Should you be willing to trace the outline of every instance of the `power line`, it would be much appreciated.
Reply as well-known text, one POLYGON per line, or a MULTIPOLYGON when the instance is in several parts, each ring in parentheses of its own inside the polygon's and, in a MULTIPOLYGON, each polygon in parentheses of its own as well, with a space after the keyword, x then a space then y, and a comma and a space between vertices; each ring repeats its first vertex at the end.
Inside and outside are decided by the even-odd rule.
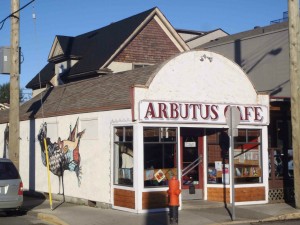
POLYGON ((31 1, 25 5, 14 12, 12 13, 1 21, 0 24, 0 31, 2 29, 6 20, 11 17, 14 17, 14 14, 22 10, 35 1, 36 0, 33 0, 31 1))

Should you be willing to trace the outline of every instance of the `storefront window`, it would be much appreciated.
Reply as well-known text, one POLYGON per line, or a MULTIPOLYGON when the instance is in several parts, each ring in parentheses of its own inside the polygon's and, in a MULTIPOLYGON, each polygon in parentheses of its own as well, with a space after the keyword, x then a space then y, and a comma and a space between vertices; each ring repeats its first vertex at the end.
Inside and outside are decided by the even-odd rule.
POLYGON ((261 130, 239 129, 238 136, 235 140, 234 156, 235 172, 235 184, 248 183, 258 183, 262 182, 261 153, 261 130))
POLYGON ((167 186, 169 181, 173 176, 177 176, 177 160, 176 156, 177 152, 177 128, 173 128, 163 127, 157 128, 150 127, 152 128, 144 128, 144 177, 144 183, 145 187, 150 187, 167 186))
POLYGON ((133 127, 115 127, 114 130, 114 184, 116 185, 120 185, 133 186, 133 127))
MULTIPOLYGON (((238 137, 234 138, 234 164, 235 184, 259 183, 262 182, 261 153, 261 130, 239 129, 238 133, 238 137)), ((215 129, 207 129, 208 155, 208 183, 221 184, 229 184, 230 180, 229 173, 230 175, 229 157, 230 139, 227 133, 227 130, 215 129)))

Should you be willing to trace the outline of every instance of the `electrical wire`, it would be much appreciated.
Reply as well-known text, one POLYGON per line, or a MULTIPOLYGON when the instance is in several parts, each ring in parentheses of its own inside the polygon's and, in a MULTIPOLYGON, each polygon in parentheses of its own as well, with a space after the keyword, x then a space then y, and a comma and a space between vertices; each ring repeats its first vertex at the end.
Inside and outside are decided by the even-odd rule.
MULTIPOLYGON (((46 157, 47 176, 48 183, 49 201, 50 205, 50 209, 53 210, 52 197, 51 176, 50 178, 50 165, 48 151, 48 147, 47 142, 45 136, 44 138, 44 142, 46 157)), ((35 8, 33 4, 32 11, 32 17, 34 24, 34 33, 36 41, 35 40, 36 46, 36 52, 38 55, 37 50, 39 49, 38 46, 38 38, 36 26, 36 17, 35 8)), ((42 114, 43 124, 45 123, 44 120, 44 116, 43 97, 43 90, 40 94, 40 98, 42 114)), ((40 71, 38 77, 39 77, 39 81, 40 89, 42 88, 41 81, 40 71)))
POLYGON ((29 2, 25 5, 9 15, 0 22, 0 31, 2 29, 6 20, 11 17, 14 17, 14 14, 22 10, 35 1, 36 0, 33 0, 29 2))
MULTIPOLYGON (((38 59, 39 52, 38 54, 39 46, 37 27, 37 20, 35 8, 35 6, 33 3, 32 10, 32 16, 34 28, 34 36, 35 42, 34 40, 35 46, 36 59, 37 57, 38 59)), ((43 98, 43 91, 39 94, 40 96, 40 101, 42 113, 43 122, 44 124, 44 115, 43 98)), ((42 88, 41 75, 40 70, 38 74, 39 86, 40 91, 42 88)))

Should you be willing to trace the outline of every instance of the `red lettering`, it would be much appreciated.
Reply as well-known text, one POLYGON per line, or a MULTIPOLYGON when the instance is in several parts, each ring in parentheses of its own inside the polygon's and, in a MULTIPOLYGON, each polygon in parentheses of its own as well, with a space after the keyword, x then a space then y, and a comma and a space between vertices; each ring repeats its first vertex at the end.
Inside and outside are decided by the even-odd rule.
POLYGON ((168 118, 168 116, 166 110, 167 107, 165 103, 158 103, 159 109, 159 114, 158 118, 168 118))
POLYGON ((240 114, 240 119, 241 121, 244 120, 242 114, 243 116, 242 110, 239 105, 238 107, 237 105, 237 109, 239 110, 240 114))
POLYGON ((178 105, 175 103, 170 103, 170 112, 171 110, 170 114, 170 118, 174 119, 178 118, 179 114, 178 109, 178 105))
POLYGON ((262 121, 263 119, 263 115, 262 117, 260 113, 261 112, 262 112, 262 108, 260 107, 254 107, 254 111, 255 115, 254 121, 262 121), (258 111, 260 110, 260 112, 258 111))
POLYGON ((154 108, 152 103, 149 103, 147 109, 146 114, 144 118, 148 118, 150 116, 152 118, 156 118, 154 108))
POLYGON ((249 116, 251 115, 249 110, 251 109, 253 112, 253 108, 251 107, 245 107, 245 111, 244 109, 245 113, 244 118, 245 120, 249 121, 249 116))
POLYGON ((190 106, 192 109, 192 119, 197 119, 196 108, 197 106, 199 109, 199 105, 197 104, 190 104, 190 106))
POLYGON ((203 119, 207 119, 209 116, 210 109, 210 105, 204 105, 200 105, 200 115, 202 118, 203 119), (205 107, 205 110, 203 110, 203 106, 205 107), (205 117, 204 115, 203 111, 205 111, 205 117))
POLYGON ((219 117, 217 110, 218 112, 218 106, 216 105, 212 105, 211 108, 211 114, 212 112, 211 117, 212 120, 217 120, 219 117))
POLYGON ((180 117, 184 119, 188 118, 189 116, 189 104, 184 104, 185 106, 185 115, 183 116, 182 110, 183 112, 182 108, 182 104, 180 104, 180 117))

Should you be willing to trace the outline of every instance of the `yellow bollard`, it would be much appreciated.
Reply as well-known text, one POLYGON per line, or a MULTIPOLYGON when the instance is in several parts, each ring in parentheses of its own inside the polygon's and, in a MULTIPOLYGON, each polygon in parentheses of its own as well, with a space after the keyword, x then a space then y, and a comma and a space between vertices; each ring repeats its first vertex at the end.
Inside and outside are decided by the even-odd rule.
POLYGON ((46 138, 44 138, 44 143, 46 155, 46 163, 47 167, 48 181, 48 187, 49 195, 50 209, 53 210, 52 205, 52 198, 51 185, 50 176, 49 161, 48 152, 48 148, 46 140, 46 138))

